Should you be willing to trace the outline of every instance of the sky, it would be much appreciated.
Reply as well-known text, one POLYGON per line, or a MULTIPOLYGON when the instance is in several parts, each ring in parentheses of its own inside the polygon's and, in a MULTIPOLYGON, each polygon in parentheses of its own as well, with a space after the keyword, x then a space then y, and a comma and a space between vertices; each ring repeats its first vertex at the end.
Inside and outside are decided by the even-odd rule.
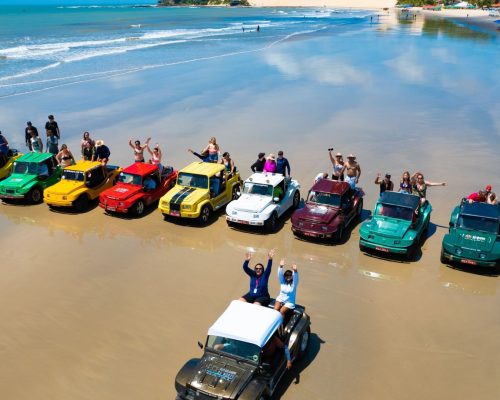
POLYGON ((0 5, 93 5, 126 4, 155 4, 158 2, 155 0, 0 0, 0 5))

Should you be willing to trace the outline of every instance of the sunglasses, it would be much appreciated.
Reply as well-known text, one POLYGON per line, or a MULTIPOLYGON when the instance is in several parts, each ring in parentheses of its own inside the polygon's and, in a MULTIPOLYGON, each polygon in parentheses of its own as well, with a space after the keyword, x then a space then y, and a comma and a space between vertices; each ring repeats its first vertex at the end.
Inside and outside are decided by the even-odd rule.
POLYGON ((263 268, 258 267, 254 269, 256 270, 254 271, 260 271, 258 270, 263 271, 263 268))

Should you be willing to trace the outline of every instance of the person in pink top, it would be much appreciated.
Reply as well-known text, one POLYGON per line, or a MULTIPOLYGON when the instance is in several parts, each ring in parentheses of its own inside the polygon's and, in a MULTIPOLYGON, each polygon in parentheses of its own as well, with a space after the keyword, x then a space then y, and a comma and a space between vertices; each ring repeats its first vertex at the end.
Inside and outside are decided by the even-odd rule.
POLYGON ((276 159, 274 154, 272 152, 267 158, 265 163, 264 165, 263 172, 267 172, 274 173, 276 172, 276 167, 277 167, 276 163, 276 159))

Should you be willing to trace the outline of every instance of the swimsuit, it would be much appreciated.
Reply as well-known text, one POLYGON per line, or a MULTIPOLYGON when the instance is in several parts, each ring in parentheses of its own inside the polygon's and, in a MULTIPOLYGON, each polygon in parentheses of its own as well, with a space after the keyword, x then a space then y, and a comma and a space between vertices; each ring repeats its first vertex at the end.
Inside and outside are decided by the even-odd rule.
POLYGON ((400 188, 399 192, 403 193, 410 194, 412 193, 411 186, 412 185, 408 182, 402 181, 400 184, 400 188))

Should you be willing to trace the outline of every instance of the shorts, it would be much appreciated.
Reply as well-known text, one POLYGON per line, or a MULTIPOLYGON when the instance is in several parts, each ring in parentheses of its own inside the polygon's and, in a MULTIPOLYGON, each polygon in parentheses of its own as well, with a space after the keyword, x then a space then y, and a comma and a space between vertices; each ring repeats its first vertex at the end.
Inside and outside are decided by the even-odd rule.
POLYGON ((281 306, 287 307, 289 309, 293 310, 295 308, 295 304, 290 302, 284 302, 280 300, 280 296, 278 296, 275 302, 281 304, 281 306))
POLYGON ((349 183, 349 184, 353 190, 354 189, 356 188, 356 178, 355 176, 353 177, 346 176, 345 178, 345 182, 349 183))
POLYGON ((255 297, 249 292, 242 296, 243 300, 244 298, 248 303, 252 303, 257 302, 266 307, 269 305, 270 301, 270 296, 265 296, 255 297))

